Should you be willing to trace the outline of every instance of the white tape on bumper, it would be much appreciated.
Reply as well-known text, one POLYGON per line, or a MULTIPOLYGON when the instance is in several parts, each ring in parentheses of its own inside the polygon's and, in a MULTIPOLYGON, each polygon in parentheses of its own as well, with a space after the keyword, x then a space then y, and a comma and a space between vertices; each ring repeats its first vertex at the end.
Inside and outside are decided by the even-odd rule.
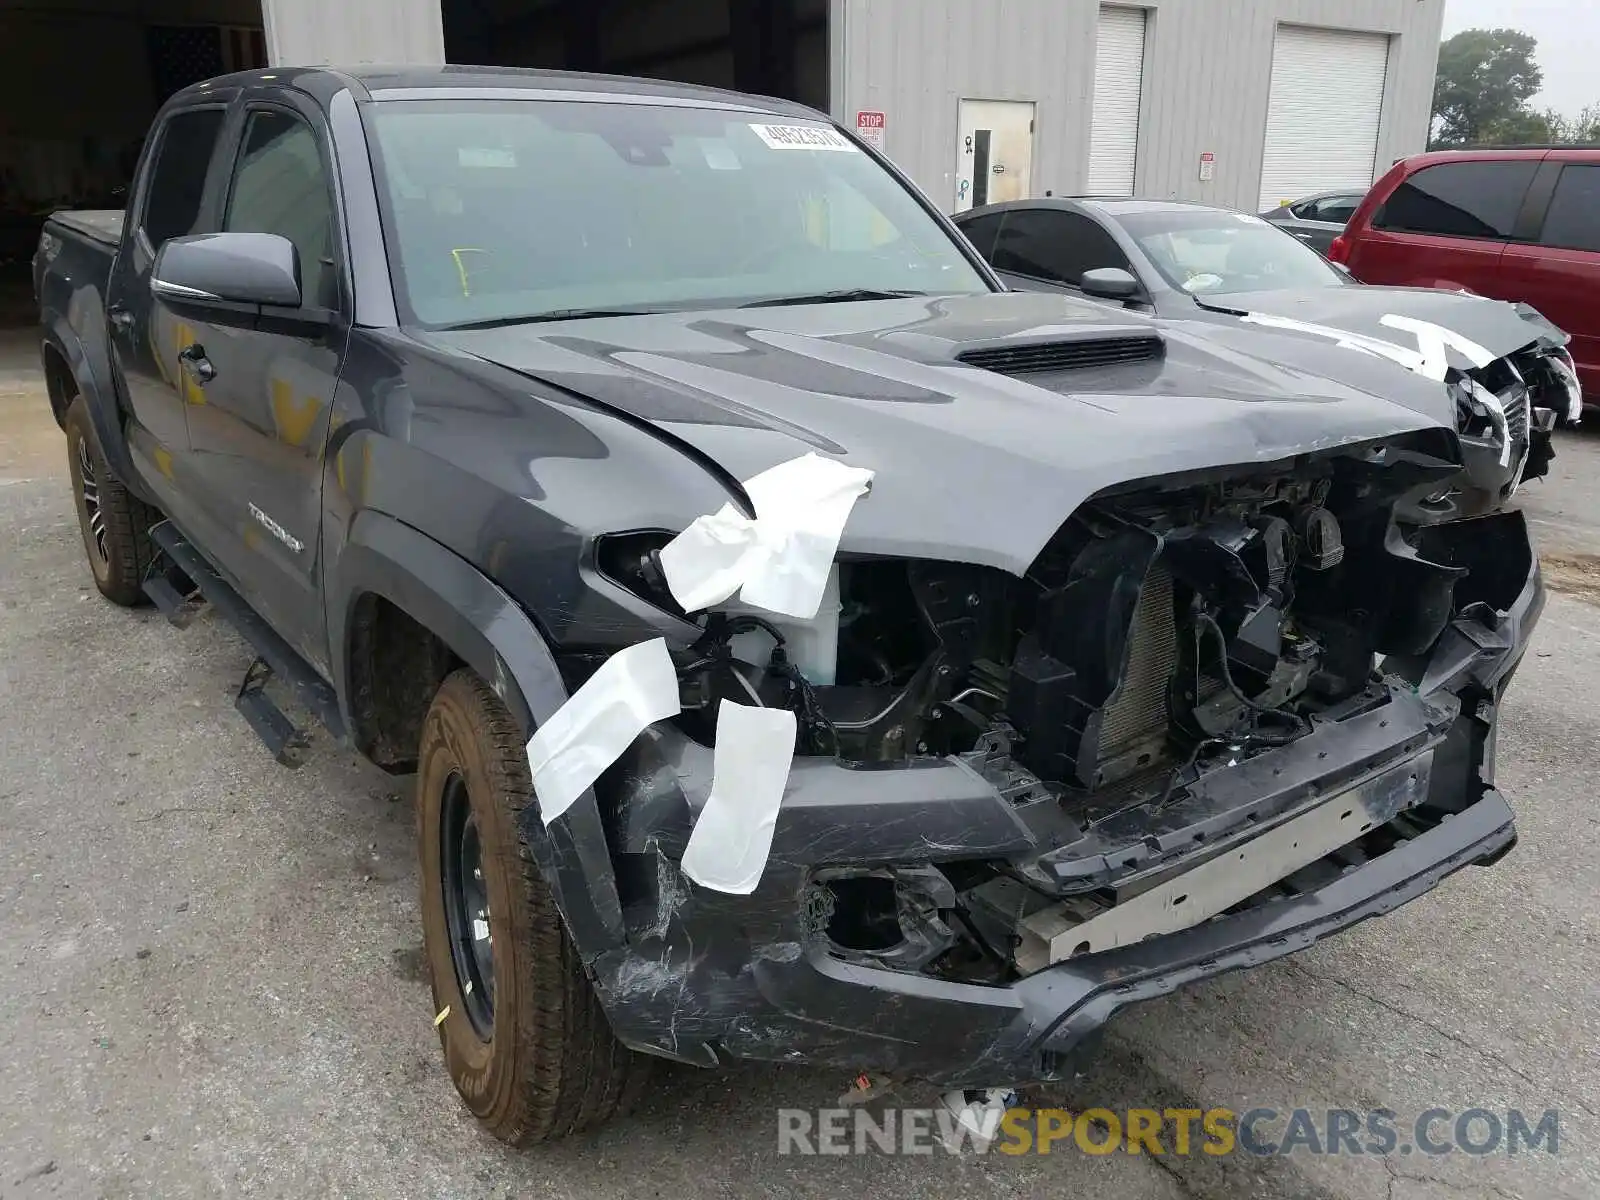
POLYGON ((722 602, 739 592, 741 601, 776 613, 810 621, 817 615, 842 533, 857 499, 866 492, 874 473, 810 453, 753 476, 744 486, 758 515, 751 521, 731 505, 696 520, 659 552, 662 566, 671 593, 686 612, 697 612, 722 602))
POLYGON ((1581 383, 1573 365, 1565 358, 1552 355, 1550 361, 1566 390, 1568 398, 1566 420, 1575 423, 1580 422, 1584 414, 1584 399, 1581 383))
POLYGON ((1468 378, 1463 383, 1469 394, 1490 419, 1500 444, 1499 466, 1505 467, 1510 464, 1511 448, 1511 435, 1508 416, 1503 404, 1495 394, 1475 380, 1468 378))
POLYGON ((534 734, 526 748, 543 823, 549 825, 577 800, 650 724, 675 716, 681 711, 677 674, 663 638, 634 645, 610 657, 534 734))
POLYGON ((743 706, 723 699, 718 710, 711 794, 690 835, 680 866, 690 879, 710 889, 746 896, 755 890, 764 872, 794 752, 797 719, 791 710, 743 706))

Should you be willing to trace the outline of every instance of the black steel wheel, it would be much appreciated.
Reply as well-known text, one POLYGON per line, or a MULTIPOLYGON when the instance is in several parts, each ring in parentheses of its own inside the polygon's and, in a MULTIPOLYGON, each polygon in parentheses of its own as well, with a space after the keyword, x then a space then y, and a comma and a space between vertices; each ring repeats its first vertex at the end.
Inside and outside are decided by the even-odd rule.
POLYGON ((618 1042, 523 833, 525 814, 535 804, 524 733, 494 691, 472 671, 461 668, 442 682, 423 724, 417 760, 417 815, 425 957, 433 996, 433 1017, 452 1081, 468 1107, 491 1134, 514 1145, 571 1136, 627 1111, 647 1079, 650 1060, 618 1042))
POLYGON ((494 977, 493 936, 490 924, 492 908, 484 875, 481 842, 463 777, 454 771, 445 782, 440 823, 440 861, 445 920, 457 982, 463 998, 463 1005, 475 1031, 485 1041, 492 1039, 494 1026, 494 977))

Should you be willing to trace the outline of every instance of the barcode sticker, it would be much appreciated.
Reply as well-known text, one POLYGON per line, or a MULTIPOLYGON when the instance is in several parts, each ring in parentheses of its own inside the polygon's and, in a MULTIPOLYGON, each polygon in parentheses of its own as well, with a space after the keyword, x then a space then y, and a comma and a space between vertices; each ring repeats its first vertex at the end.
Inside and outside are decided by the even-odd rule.
POLYGON ((783 150, 820 150, 859 153, 858 148, 840 132, 829 127, 814 125, 791 125, 751 124, 751 129, 771 148, 783 150))

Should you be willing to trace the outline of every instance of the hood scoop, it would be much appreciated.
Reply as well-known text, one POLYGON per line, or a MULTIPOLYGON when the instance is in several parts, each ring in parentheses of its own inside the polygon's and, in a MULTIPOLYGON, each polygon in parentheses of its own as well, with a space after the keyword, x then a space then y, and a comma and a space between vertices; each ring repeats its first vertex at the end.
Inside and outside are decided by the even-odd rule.
POLYGON ((1110 366, 1161 358, 1165 346, 1159 335, 1152 333, 1135 334, 1027 343, 1008 342, 973 348, 957 354, 957 361, 973 367, 1011 376, 1110 366))

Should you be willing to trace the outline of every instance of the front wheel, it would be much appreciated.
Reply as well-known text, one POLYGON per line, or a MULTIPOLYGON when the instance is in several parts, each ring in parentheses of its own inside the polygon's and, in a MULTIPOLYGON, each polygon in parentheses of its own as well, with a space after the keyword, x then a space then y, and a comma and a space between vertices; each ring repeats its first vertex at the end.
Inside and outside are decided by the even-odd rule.
POLYGON ((64 424, 67 440, 70 472, 85 551, 98 590, 112 602, 125 607, 138 606, 146 601, 142 588, 145 575, 157 552, 147 532, 163 518, 160 511, 136 498, 112 472, 100 448, 84 399, 80 396, 69 405, 64 424))
POLYGON ((599 1125, 629 1107, 646 1079, 650 1061, 616 1042, 555 904, 518 831, 518 817, 534 799, 523 736, 507 709, 483 681, 468 670, 449 675, 436 695, 422 729, 417 778, 417 814, 425 949, 441 1043, 451 1078, 469 1109, 494 1136, 515 1146, 556 1139, 599 1125))

